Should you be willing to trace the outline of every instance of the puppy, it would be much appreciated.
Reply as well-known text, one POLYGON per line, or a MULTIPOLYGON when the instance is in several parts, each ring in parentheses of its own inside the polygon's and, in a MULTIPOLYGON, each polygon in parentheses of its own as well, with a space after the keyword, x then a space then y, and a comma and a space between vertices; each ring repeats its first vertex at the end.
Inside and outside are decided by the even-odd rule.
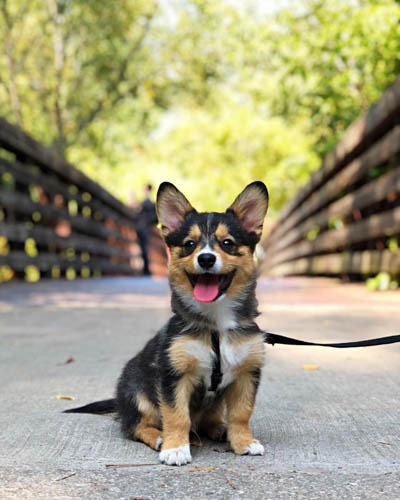
POLYGON ((213 440, 227 440, 236 454, 262 455, 265 449, 253 436, 249 428, 265 354, 264 337, 254 320, 257 315, 257 302, 255 297, 256 275, 253 253, 261 235, 263 222, 268 206, 268 190, 262 182, 253 182, 242 191, 225 213, 198 213, 180 191, 172 183, 164 182, 159 187, 156 206, 163 237, 170 253, 169 278, 171 293, 172 316, 168 322, 124 368, 117 385, 116 398, 90 404, 67 412, 103 413, 116 411, 120 419, 123 433, 128 438, 141 441, 159 452, 160 461, 169 465, 184 465, 191 462, 189 435, 191 431, 204 433, 213 440))

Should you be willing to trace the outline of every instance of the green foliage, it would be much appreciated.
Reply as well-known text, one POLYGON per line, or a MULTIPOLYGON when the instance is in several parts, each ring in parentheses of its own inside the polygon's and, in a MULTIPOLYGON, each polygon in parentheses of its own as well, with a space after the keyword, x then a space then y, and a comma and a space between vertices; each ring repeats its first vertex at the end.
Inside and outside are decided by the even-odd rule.
POLYGON ((396 253, 399 251, 399 247, 398 238, 396 237, 390 237, 387 242, 387 246, 390 251, 394 253, 396 253))
POLYGON ((317 237, 320 231, 320 228, 317 226, 308 231, 308 232, 305 237, 307 241, 314 241, 317 237))
MULTIPOLYGON (((350 2, 342 0, 311 0, 297 3, 298 7, 285 10, 279 13, 274 23, 263 26, 258 48, 257 82, 251 84, 253 92, 263 101, 269 103, 270 114, 283 116, 290 122, 301 117, 308 120, 317 138, 316 149, 321 156, 329 151, 339 139, 345 128, 373 103, 400 73, 400 6, 392 0, 367 1, 361 0, 350 2), (276 85, 277 92, 271 93, 271 85, 276 85)), ((246 80, 250 79, 250 70, 245 75, 246 80)))
MULTIPOLYGON (((321 58, 323 66, 317 69, 322 73, 318 79, 318 84, 311 89, 311 97, 314 92, 318 97, 311 107, 313 116, 317 117, 321 109, 328 109, 328 113, 323 113, 325 118, 320 118, 320 126, 327 131, 321 135, 320 149, 323 154, 339 139, 342 132, 362 111, 366 111, 370 105, 378 99, 383 91, 390 85, 400 71, 400 39, 399 32, 400 8, 385 0, 378 2, 361 2, 361 7, 354 10, 348 5, 336 10, 334 4, 327 13, 321 16, 322 2, 316 14, 321 21, 321 26, 327 26, 326 37, 321 44, 321 58)), ((319 59, 318 55, 310 53, 309 57, 316 65, 319 59)), ((310 98, 309 105, 314 100, 310 98)), ((324 30, 320 29, 322 35, 324 30)))
POLYGON ((302 0, 272 15, 260 15, 250 8, 251 2, 230 3, 225 0, 124 0, 119 2, 78 0, 0 0, 0 114, 19 124, 40 140, 55 147, 71 161, 126 202, 133 188, 139 196, 142 186, 150 181, 156 185, 163 180, 170 180, 182 188, 200 209, 224 209, 246 182, 261 178, 268 184, 272 211, 278 211, 318 166, 320 159, 337 142, 345 128, 375 101, 400 72, 400 4, 394 0, 302 0))
POLYGON ((366 284, 368 290, 373 291, 381 291, 397 289, 398 287, 398 282, 387 272, 379 272, 375 277, 367 279, 366 284))
MULTIPOLYGON (((304 126, 300 125, 289 129, 281 118, 266 119, 258 116, 250 107, 225 101, 224 108, 213 114, 197 109, 180 111, 178 125, 156 141, 148 139, 133 160, 129 183, 135 184, 135 176, 141 165, 147 165, 146 177, 156 184, 160 177, 176 183, 185 193, 199 210, 225 210, 245 184, 257 179, 265 181, 273 195, 273 209, 279 208, 288 198, 294 195, 300 181, 305 181, 308 175, 318 164, 318 157, 310 151, 313 140, 304 131, 304 126)), ((145 177, 138 182, 145 182, 145 177)))
POLYGON ((144 42, 151 21, 156 10, 155 4, 146 0, 125 1, 119 10, 114 3, 101 0, 95 2, 54 0, 38 1, 15 0, 11 1, 2 0, 1 5, 4 20, 9 20, 3 26, 0 40, 4 49, 0 63, 1 73, 8 76, 0 94, 0 112, 8 117, 13 112, 15 122, 33 132, 38 139, 56 146, 61 153, 76 143, 96 142, 96 129, 90 130, 90 125, 100 116, 111 119, 115 106, 122 101, 144 91, 147 76, 151 73, 151 50, 144 42), (13 85, 16 95, 12 95, 13 85))

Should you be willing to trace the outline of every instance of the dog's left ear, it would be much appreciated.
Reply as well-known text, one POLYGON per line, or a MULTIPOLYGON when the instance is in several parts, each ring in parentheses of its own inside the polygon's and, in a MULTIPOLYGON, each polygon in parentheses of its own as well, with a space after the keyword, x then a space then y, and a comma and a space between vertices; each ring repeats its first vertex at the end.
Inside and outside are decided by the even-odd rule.
POLYGON ((263 223, 268 207, 268 199, 269 201, 268 191, 264 183, 257 181, 248 185, 237 197, 231 206, 227 210, 227 212, 233 212, 246 231, 250 233, 256 233, 257 237, 261 237, 263 223))

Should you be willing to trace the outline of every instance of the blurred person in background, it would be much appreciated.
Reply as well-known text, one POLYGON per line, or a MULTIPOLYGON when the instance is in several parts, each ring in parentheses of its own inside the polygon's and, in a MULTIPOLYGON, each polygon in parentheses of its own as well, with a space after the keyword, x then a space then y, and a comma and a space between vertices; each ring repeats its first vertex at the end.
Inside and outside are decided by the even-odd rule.
POLYGON ((143 270, 143 274, 148 276, 151 275, 149 267, 148 251, 149 247, 149 241, 153 226, 157 224, 157 216, 154 202, 151 201, 150 196, 152 189, 152 184, 147 184, 144 189, 145 198, 139 206, 138 220, 137 233, 139 242, 141 249, 144 265, 143 270))

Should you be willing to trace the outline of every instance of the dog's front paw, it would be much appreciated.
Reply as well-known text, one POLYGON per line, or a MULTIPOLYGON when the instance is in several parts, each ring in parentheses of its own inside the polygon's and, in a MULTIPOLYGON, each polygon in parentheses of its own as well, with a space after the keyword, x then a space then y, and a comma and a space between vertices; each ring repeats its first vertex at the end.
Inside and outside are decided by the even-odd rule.
POLYGON ((162 450, 159 455, 159 458, 161 462, 167 465, 176 465, 180 466, 191 462, 190 445, 186 444, 177 448, 173 448, 162 450))
POLYGON ((253 440, 242 454, 243 455, 264 455, 264 446, 257 440, 253 440))

